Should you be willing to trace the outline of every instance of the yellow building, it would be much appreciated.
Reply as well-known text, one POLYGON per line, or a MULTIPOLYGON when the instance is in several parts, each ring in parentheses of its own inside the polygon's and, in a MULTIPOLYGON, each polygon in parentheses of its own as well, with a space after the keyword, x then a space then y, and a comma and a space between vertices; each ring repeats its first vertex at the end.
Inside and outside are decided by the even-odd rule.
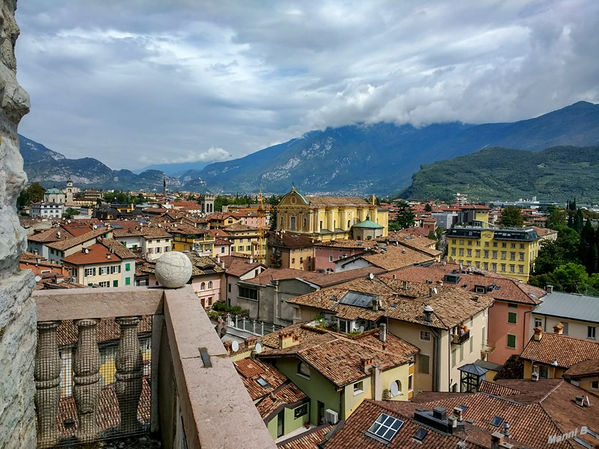
POLYGON ((252 227, 239 223, 235 223, 221 228, 229 235, 225 237, 231 244, 231 252, 235 252, 258 257, 263 260, 266 250, 266 239, 263 238, 259 244, 258 228, 252 227))
POLYGON ((358 197, 308 196, 304 196, 292 188, 291 192, 284 196, 276 208, 277 214, 277 231, 288 231, 306 234, 318 241, 326 241, 352 238, 352 227, 368 220, 382 227, 379 235, 386 236, 388 232, 388 210, 379 208, 375 203, 375 196, 371 195, 370 202, 358 197))
POLYGON ((168 232, 172 235, 172 245, 173 251, 177 251, 181 252, 188 251, 193 251, 201 255, 214 256, 214 250, 215 238, 210 234, 208 230, 184 224, 174 224, 168 228, 168 232))
POLYGON ((502 229, 471 227, 455 227, 447 231, 448 247, 448 257, 463 265, 487 270, 498 273, 527 282, 531 274, 539 249, 539 237, 533 229, 502 229))

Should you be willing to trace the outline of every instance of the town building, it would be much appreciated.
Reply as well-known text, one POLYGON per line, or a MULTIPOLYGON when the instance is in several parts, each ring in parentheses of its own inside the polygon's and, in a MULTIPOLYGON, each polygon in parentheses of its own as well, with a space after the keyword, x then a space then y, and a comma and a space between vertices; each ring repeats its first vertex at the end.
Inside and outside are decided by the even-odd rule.
POLYGON ((310 271, 315 270, 315 257, 314 242, 311 237, 303 234, 282 231, 282 232, 275 231, 267 233, 267 256, 265 261, 269 267, 276 268, 289 268, 310 271))
POLYGON ((365 449, 392 448, 485 448, 498 449, 590 448, 595 447, 599 442, 599 436, 594 430, 599 424, 597 406, 592 400, 581 405, 577 397, 584 398, 584 391, 561 380, 547 380, 534 383, 523 380, 501 380, 496 383, 483 381, 480 392, 473 394, 439 393, 424 393, 411 402, 365 401, 351 417, 320 443, 320 447, 327 449, 361 448, 365 449))
POLYGON ((273 439, 280 438, 309 424, 309 398, 282 373, 273 366, 258 359, 245 358, 234 362, 235 367, 273 439))
POLYGON ((72 180, 68 179, 70 180, 67 180, 65 188, 61 190, 64 193, 65 197, 65 201, 67 205, 70 204, 74 204, 75 196, 77 194, 80 192, 80 188, 74 186, 72 180))
POLYGON ((434 285, 464 289, 475 294, 480 293, 489 295, 494 298, 494 304, 489 308, 488 317, 486 361, 502 365, 511 355, 520 355, 529 338, 528 330, 532 322, 531 313, 541 302, 545 294, 544 290, 524 283, 520 281, 480 270, 473 270, 461 269, 458 265, 444 262, 431 264, 407 267, 381 275, 381 278, 389 278, 412 282, 428 282, 434 285))
POLYGON ((190 252, 186 253, 192 264, 192 271, 191 284, 194 292, 198 297, 203 307, 211 307, 214 302, 224 300, 225 274, 225 270, 219 261, 215 258, 207 256, 199 256, 194 253, 190 252))
POLYGON ((40 218, 44 219, 55 218, 62 218, 64 211, 64 203, 48 202, 38 202, 30 205, 29 209, 29 213, 32 218, 40 218))
POLYGON ((286 300, 296 308, 295 322, 311 321, 320 316, 327 323, 346 333, 361 332, 377 327, 379 323, 386 323, 389 332, 402 338, 420 349, 416 364, 415 391, 459 391, 462 366, 476 363, 485 352, 487 344, 488 309, 493 303, 492 297, 486 294, 473 293, 468 291, 425 283, 413 283, 371 275, 365 278, 357 279, 286 300))
POLYGON ((372 248, 379 243, 374 240, 358 240, 343 239, 339 240, 335 240, 315 242, 314 247, 314 270, 324 272, 334 272, 336 268, 335 261, 344 260, 356 255, 365 253, 365 251, 372 248))
POLYGON ((439 254, 433 255, 424 251, 414 249, 396 244, 388 244, 379 242, 369 249, 365 251, 346 258, 334 261, 336 272, 352 270, 368 267, 380 268, 386 271, 394 270, 400 268, 416 264, 429 263, 435 261, 439 254))
POLYGON ((66 200, 65 194, 60 190, 56 188, 50 188, 44 192, 43 201, 44 203, 48 203, 65 204, 66 200))
POLYGON ((237 223, 236 223, 223 227, 222 230, 227 233, 226 239, 231 242, 231 252, 255 257, 263 260, 266 252, 266 240, 264 237, 259 243, 259 229, 237 223))
POLYGON ((323 241, 352 238, 352 226, 368 221, 373 222, 377 227, 366 232, 367 235, 387 235, 388 229, 388 210, 377 207, 373 194, 369 202, 362 198, 352 197, 305 196, 293 189, 284 196, 277 207, 277 219, 276 230, 302 233, 311 236, 314 240, 323 241))
POLYGON ((236 298, 242 297, 256 301, 257 297, 250 291, 240 290, 239 281, 244 281, 257 276, 267 268, 264 264, 253 258, 247 257, 241 257, 232 255, 223 257, 220 260, 224 263, 226 272, 226 290, 225 294, 227 306, 235 305, 236 298))
POLYGON ((280 371, 310 399, 309 411, 311 424, 335 423, 339 420, 347 419, 364 400, 385 398, 392 401, 406 401, 412 397, 414 382, 414 359, 418 352, 418 348, 395 336, 387 333, 384 327, 350 337, 318 327, 307 325, 294 325, 264 336, 261 341, 264 349, 255 357, 271 363, 280 371))
POLYGON ((50 259, 50 249, 47 245, 50 243, 66 240, 73 237, 72 234, 61 227, 53 227, 51 228, 37 231, 27 236, 27 251, 48 260, 50 259))
POLYGON ((448 250, 448 256, 457 263, 465 266, 484 269, 527 282, 533 270, 535 260, 539 250, 539 237, 533 229, 507 228, 455 227, 447 230, 448 250))
POLYGON ((212 256, 214 255, 214 246, 215 240, 213 236, 205 229, 187 224, 181 223, 174 223, 164 229, 172 236, 172 250, 182 252, 188 251, 197 253, 201 255, 212 256))
POLYGON ((101 226, 80 235, 44 244, 48 249, 48 259, 53 262, 62 263, 63 259, 82 250, 83 249, 97 243, 98 237, 108 238, 112 238, 113 234, 111 229, 106 227, 101 226))
POLYGON ((532 311, 531 322, 529 329, 529 337, 533 334, 534 328, 539 327, 546 332, 550 332, 556 325, 561 324, 563 334, 578 338, 594 340, 598 340, 599 336, 599 300, 597 297, 559 292, 555 291, 549 285, 548 292, 544 297, 542 302, 532 311))

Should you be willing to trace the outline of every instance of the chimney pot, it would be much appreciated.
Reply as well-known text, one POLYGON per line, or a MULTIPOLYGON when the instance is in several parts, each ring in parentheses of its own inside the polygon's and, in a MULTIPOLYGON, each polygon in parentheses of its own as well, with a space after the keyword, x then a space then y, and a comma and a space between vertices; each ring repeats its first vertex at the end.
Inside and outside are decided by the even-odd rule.
POLYGON ((555 334, 562 335, 563 333, 563 329, 564 327, 562 323, 560 322, 561 323, 557 323, 553 328, 555 334))
POLYGON ((534 333, 533 337, 534 341, 539 341, 542 339, 543 333, 543 329, 540 327, 538 326, 534 328, 534 333))
POLYGON ((381 323, 379 327, 379 338, 382 343, 386 343, 387 341, 387 326, 385 323, 381 323))
POLYGON ((546 286, 546 292, 548 293, 552 293, 553 291, 554 286, 549 284, 547 285, 546 286))

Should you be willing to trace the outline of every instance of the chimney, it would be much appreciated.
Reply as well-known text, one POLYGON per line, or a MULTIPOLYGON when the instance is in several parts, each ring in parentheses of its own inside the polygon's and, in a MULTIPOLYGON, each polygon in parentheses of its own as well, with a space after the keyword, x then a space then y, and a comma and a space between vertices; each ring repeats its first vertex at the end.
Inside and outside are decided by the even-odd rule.
POLYGON ((553 328, 555 334, 562 335, 563 333, 563 329, 564 327, 562 323, 560 322, 561 323, 557 323, 553 328))
POLYGON ((386 343, 387 341, 387 326, 385 323, 381 323, 379 327, 379 338, 382 343, 386 343))
POLYGON ((438 406, 433 408, 433 417, 440 420, 444 420, 447 418, 446 413, 446 409, 438 406))
POLYGON ((536 341, 540 341, 542 338, 543 334, 543 330, 542 328, 537 326, 537 327, 534 328, 533 340, 536 341))
POLYGON ((371 378, 371 386, 373 393, 373 399, 378 401, 382 400, 383 392, 383 387, 381 377, 381 369, 378 363, 374 363, 370 368, 371 378))
POLYGON ((463 411, 461 407, 454 407, 453 412, 458 422, 462 422, 463 420, 463 411))
POLYGON ((424 321, 428 323, 430 323, 432 320, 432 315, 434 311, 434 309, 429 305, 425 305, 423 311, 424 309, 424 317, 425 315, 424 321))
POLYGON ((246 341, 247 348, 250 350, 252 350, 255 348, 257 340, 257 337, 253 336, 249 336, 251 337, 247 337, 245 341, 246 341))
POLYGON ((299 344, 299 337, 292 331, 284 330, 279 333, 279 343, 280 349, 285 349, 299 344))
POLYGON ((378 298, 376 297, 374 298, 373 298, 371 303, 372 305, 372 310, 376 312, 379 310, 379 305, 378 298))
POLYGON ((402 282, 402 288, 403 290, 407 290, 407 281, 405 280, 403 281, 402 282))
POLYGON ((498 432, 494 432, 491 436, 491 449, 510 449, 514 446, 506 441, 506 436, 500 432, 496 431, 498 432))
POLYGON ((552 293, 553 291, 554 286, 549 284, 547 284, 545 289, 547 293, 552 293))
POLYGON ((365 374, 369 374, 370 371, 373 366, 374 368, 375 363, 374 359, 370 358, 362 358, 361 361, 363 370, 365 374))

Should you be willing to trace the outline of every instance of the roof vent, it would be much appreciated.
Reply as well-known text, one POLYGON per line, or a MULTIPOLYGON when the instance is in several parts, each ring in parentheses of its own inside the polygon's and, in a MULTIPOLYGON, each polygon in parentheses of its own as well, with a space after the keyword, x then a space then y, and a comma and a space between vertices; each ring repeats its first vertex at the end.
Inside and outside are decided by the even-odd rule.
POLYGON ((547 293, 552 293, 553 291, 554 286, 552 285, 546 285, 546 289, 545 287, 547 293))
POLYGON ((425 322, 430 323, 432 320, 432 315, 434 311, 433 307, 429 305, 425 305, 423 310, 424 312, 425 318, 425 322))

